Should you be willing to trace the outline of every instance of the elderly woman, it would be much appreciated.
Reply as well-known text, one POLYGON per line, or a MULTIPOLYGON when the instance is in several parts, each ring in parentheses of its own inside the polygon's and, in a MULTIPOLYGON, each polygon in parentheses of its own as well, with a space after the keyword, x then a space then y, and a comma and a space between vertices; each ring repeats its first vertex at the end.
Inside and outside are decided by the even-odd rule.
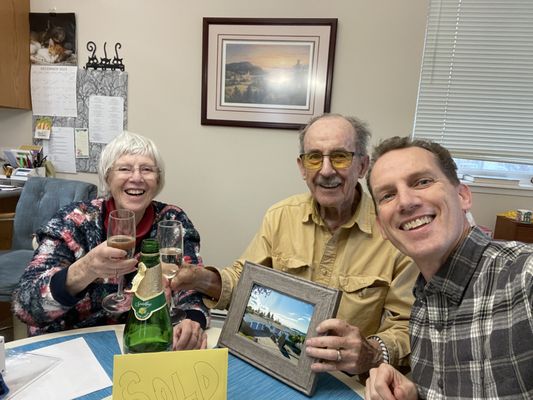
MULTIPOLYGON (((201 264, 198 254, 200 238, 198 233, 184 211, 178 207, 153 200, 164 186, 164 166, 159 152, 151 140, 125 131, 109 143, 102 152, 99 165, 99 179, 105 196, 94 200, 73 203, 63 208, 43 227, 37 231, 38 247, 30 264, 26 269, 14 294, 13 308, 16 315, 27 324, 31 335, 70 329, 125 322, 126 314, 114 315, 107 312, 102 308, 102 298, 117 290, 117 276, 125 275, 126 287, 136 272, 137 259, 125 259, 126 251, 106 246, 106 223, 109 213, 115 209, 128 209, 136 214, 136 254, 140 249, 141 241, 146 238, 156 238, 158 221, 169 219, 179 220, 184 226, 184 260, 189 263, 201 264)), ((201 295, 193 291, 179 293, 178 304, 188 315, 174 329, 174 349, 193 349, 205 347, 206 338, 203 332, 209 321, 209 313, 203 304, 201 295)))

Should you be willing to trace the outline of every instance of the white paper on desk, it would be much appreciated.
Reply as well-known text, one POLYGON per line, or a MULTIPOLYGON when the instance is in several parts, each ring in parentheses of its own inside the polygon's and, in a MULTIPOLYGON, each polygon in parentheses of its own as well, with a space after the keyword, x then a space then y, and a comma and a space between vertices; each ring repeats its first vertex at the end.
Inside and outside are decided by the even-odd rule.
POLYGON ((71 173, 76 173, 75 147, 74 142, 74 128, 70 127, 57 127, 53 126, 50 141, 43 141, 43 151, 48 160, 52 161, 54 167, 58 172, 71 173))
POLYGON ((13 400, 32 399, 49 400, 67 400, 82 396, 107 387, 111 386, 112 382, 83 338, 78 338, 31 351, 33 353, 60 358, 62 362, 56 367, 13 396, 13 400))
POLYGON ((18 187, 17 187, 10 185, 4 185, 0 184, 0 191, 11 191, 18 190, 18 187))
POLYGON ((123 131, 124 105, 124 100, 122 97, 100 96, 89 96, 89 131, 92 142, 101 143, 108 143, 123 131))
POLYGON ((31 65, 31 91, 32 109, 34 115, 52 116, 77 117, 76 86, 77 67, 73 66, 57 66, 31 65))

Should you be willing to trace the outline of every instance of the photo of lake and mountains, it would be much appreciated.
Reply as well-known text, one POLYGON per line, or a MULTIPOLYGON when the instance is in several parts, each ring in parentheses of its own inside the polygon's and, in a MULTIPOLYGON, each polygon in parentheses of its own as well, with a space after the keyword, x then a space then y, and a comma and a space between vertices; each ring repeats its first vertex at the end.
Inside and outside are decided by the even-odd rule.
POLYGON ((224 61, 222 74, 224 78, 222 84, 222 105, 229 106, 239 106, 284 109, 310 109, 311 68, 315 44, 311 42, 242 41, 224 41, 223 54, 224 61))
POLYGON ((254 284, 252 288, 251 293, 239 330, 239 334, 251 340, 271 352, 285 358, 294 365, 298 365, 302 348, 314 310, 314 305, 308 303, 259 285, 254 284))

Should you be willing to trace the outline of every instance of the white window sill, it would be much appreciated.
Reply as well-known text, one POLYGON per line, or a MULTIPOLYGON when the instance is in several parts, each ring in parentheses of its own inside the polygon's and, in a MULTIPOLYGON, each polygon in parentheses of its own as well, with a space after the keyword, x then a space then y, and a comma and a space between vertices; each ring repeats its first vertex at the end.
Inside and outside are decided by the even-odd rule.
POLYGON ((483 193, 505 195, 516 196, 529 197, 533 197, 533 184, 521 184, 517 186, 501 185, 496 184, 480 183, 476 183, 468 181, 460 181, 469 186, 474 193, 483 193))

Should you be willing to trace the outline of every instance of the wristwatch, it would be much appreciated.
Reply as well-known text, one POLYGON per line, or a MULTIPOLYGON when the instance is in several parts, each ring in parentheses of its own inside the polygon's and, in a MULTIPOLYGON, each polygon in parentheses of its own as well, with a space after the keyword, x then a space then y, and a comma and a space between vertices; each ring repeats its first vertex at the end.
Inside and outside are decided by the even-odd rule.
POLYGON ((369 336, 368 339, 372 339, 378 342, 379 343, 382 354, 382 358, 385 363, 389 364, 389 353, 387 348, 383 340, 378 336, 372 335, 374 336, 369 336))

